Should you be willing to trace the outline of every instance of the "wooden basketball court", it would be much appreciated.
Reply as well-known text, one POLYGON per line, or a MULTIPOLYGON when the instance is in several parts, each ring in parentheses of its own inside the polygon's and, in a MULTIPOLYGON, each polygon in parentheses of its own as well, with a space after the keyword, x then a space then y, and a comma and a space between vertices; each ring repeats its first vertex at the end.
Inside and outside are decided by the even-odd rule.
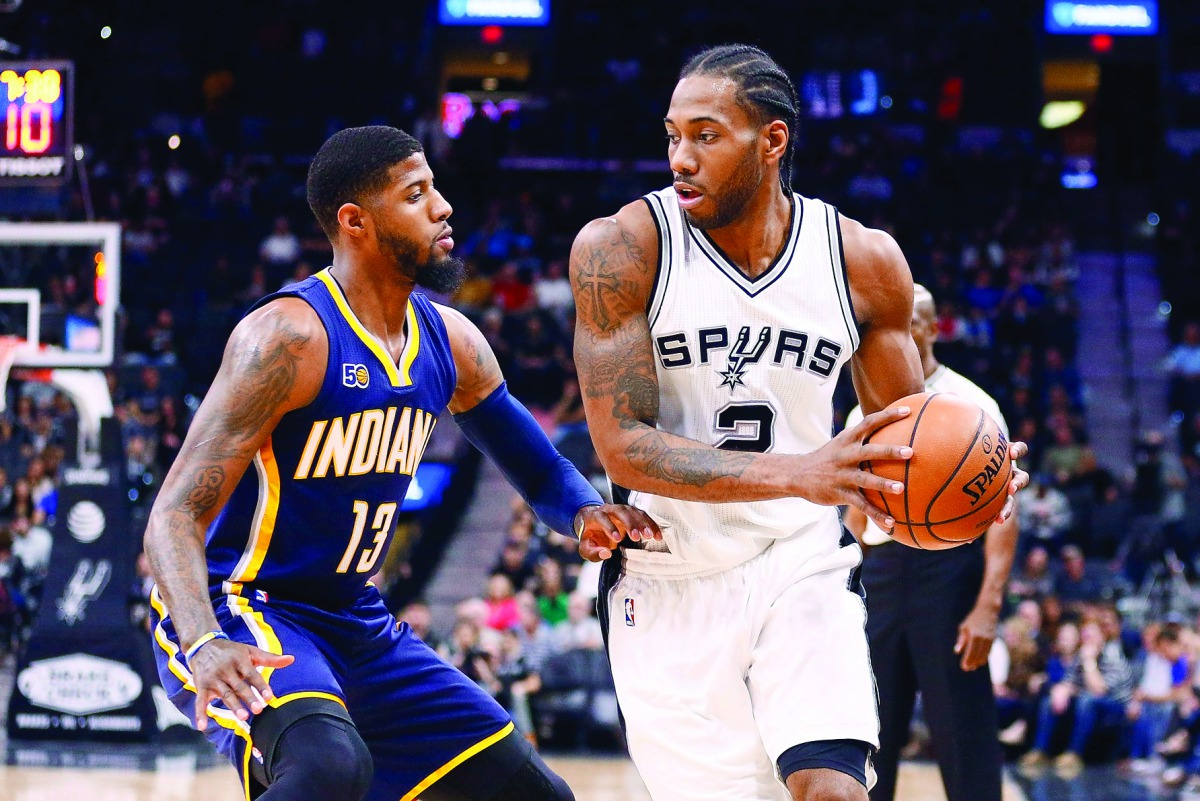
MULTIPOLYGON (((0 767, 0 801, 179 801, 241 801, 236 775, 231 767, 197 770, 166 761, 155 771, 126 771, 109 769, 0 767)), ((625 759, 548 758, 548 763, 568 781, 579 801, 651 801, 631 763, 625 759)), ((945 797, 936 767, 925 762, 902 765, 897 801, 944 801, 945 797)), ((1024 796, 1014 784, 1006 781, 1004 801, 1024 801, 1024 796)))

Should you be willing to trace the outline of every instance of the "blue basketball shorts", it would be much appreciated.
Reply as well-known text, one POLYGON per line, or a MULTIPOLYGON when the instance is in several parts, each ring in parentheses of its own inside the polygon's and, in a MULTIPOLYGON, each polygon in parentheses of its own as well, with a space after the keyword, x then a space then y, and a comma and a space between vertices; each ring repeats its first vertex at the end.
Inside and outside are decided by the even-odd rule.
MULTIPOLYGON (((278 707, 301 698, 326 698, 345 707, 373 756, 374 778, 367 798, 371 801, 411 801, 454 767, 508 735, 514 728, 508 713, 487 694, 428 647, 405 624, 398 627, 375 588, 368 585, 350 608, 332 611, 242 588, 242 594, 214 596, 213 607, 222 629, 232 640, 255 646, 272 653, 293 655, 296 661, 284 669, 259 668, 276 697, 269 705, 278 707)), ((194 720, 195 688, 167 609, 155 588, 151 596, 151 624, 159 678, 175 706, 190 720, 194 720)), ((241 721, 219 699, 208 704, 207 739, 236 766, 248 801, 251 793, 250 759, 263 760, 252 739, 251 721, 241 721)))

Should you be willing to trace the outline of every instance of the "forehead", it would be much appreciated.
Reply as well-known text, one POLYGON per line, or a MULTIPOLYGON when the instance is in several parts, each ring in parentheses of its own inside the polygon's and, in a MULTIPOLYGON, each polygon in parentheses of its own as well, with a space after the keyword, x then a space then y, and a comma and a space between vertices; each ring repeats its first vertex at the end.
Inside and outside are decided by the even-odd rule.
POLYGON ((405 187, 421 181, 431 181, 433 177, 432 171, 428 164, 423 152, 417 152, 389 168, 389 187, 405 187))
POLYGON ((722 75, 694 75, 683 79, 677 84, 672 95, 667 117, 674 125, 685 125, 695 120, 708 118, 728 127, 752 124, 748 114, 737 102, 738 84, 732 79, 722 75))

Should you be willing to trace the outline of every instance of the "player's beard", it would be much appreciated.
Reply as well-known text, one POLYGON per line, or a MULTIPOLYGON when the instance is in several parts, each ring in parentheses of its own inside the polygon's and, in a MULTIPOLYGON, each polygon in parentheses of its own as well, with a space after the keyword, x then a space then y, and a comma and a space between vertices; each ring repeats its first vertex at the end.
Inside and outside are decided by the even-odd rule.
POLYGON ((424 287, 438 293, 450 294, 460 287, 465 277, 465 265, 463 261, 443 251, 435 242, 427 245, 379 230, 378 236, 381 247, 391 253, 397 264, 407 277, 424 287))
POLYGON ((715 193, 706 195, 712 201, 713 211, 699 216, 694 210, 684 210, 685 215, 691 224, 702 230, 719 229, 736 221, 742 214, 760 185, 763 175, 762 167, 753 148, 747 148, 743 158, 735 169, 730 180, 715 193))

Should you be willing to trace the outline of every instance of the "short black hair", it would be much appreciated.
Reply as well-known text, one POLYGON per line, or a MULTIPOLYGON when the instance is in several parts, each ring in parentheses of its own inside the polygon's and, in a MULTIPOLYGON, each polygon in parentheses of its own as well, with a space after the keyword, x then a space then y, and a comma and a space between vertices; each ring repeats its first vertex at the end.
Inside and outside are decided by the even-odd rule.
POLYGON ((364 197, 386 187, 390 168, 423 149, 419 141, 408 133, 390 126, 366 126, 341 130, 330 137, 319 149, 309 168, 306 187, 307 201, 317 220, 331 241, 336 241, 338 228, 337 211, 345 202, 361 203, 364 197))
POLYGON ((761 125, 780 118, 787 124, 789 133, 787 149, 780 165, 781 187, 786 194, 791 188, 794 141, 799 129, 799 104, 795 88, 789 76, 769 54, 755 46, 743 44, 727 44, 708 48, 696 54, 685 64, 680 73, 679 80, 696 75, 722 75, 734 81, 738 87, 738 103, 761 125))

